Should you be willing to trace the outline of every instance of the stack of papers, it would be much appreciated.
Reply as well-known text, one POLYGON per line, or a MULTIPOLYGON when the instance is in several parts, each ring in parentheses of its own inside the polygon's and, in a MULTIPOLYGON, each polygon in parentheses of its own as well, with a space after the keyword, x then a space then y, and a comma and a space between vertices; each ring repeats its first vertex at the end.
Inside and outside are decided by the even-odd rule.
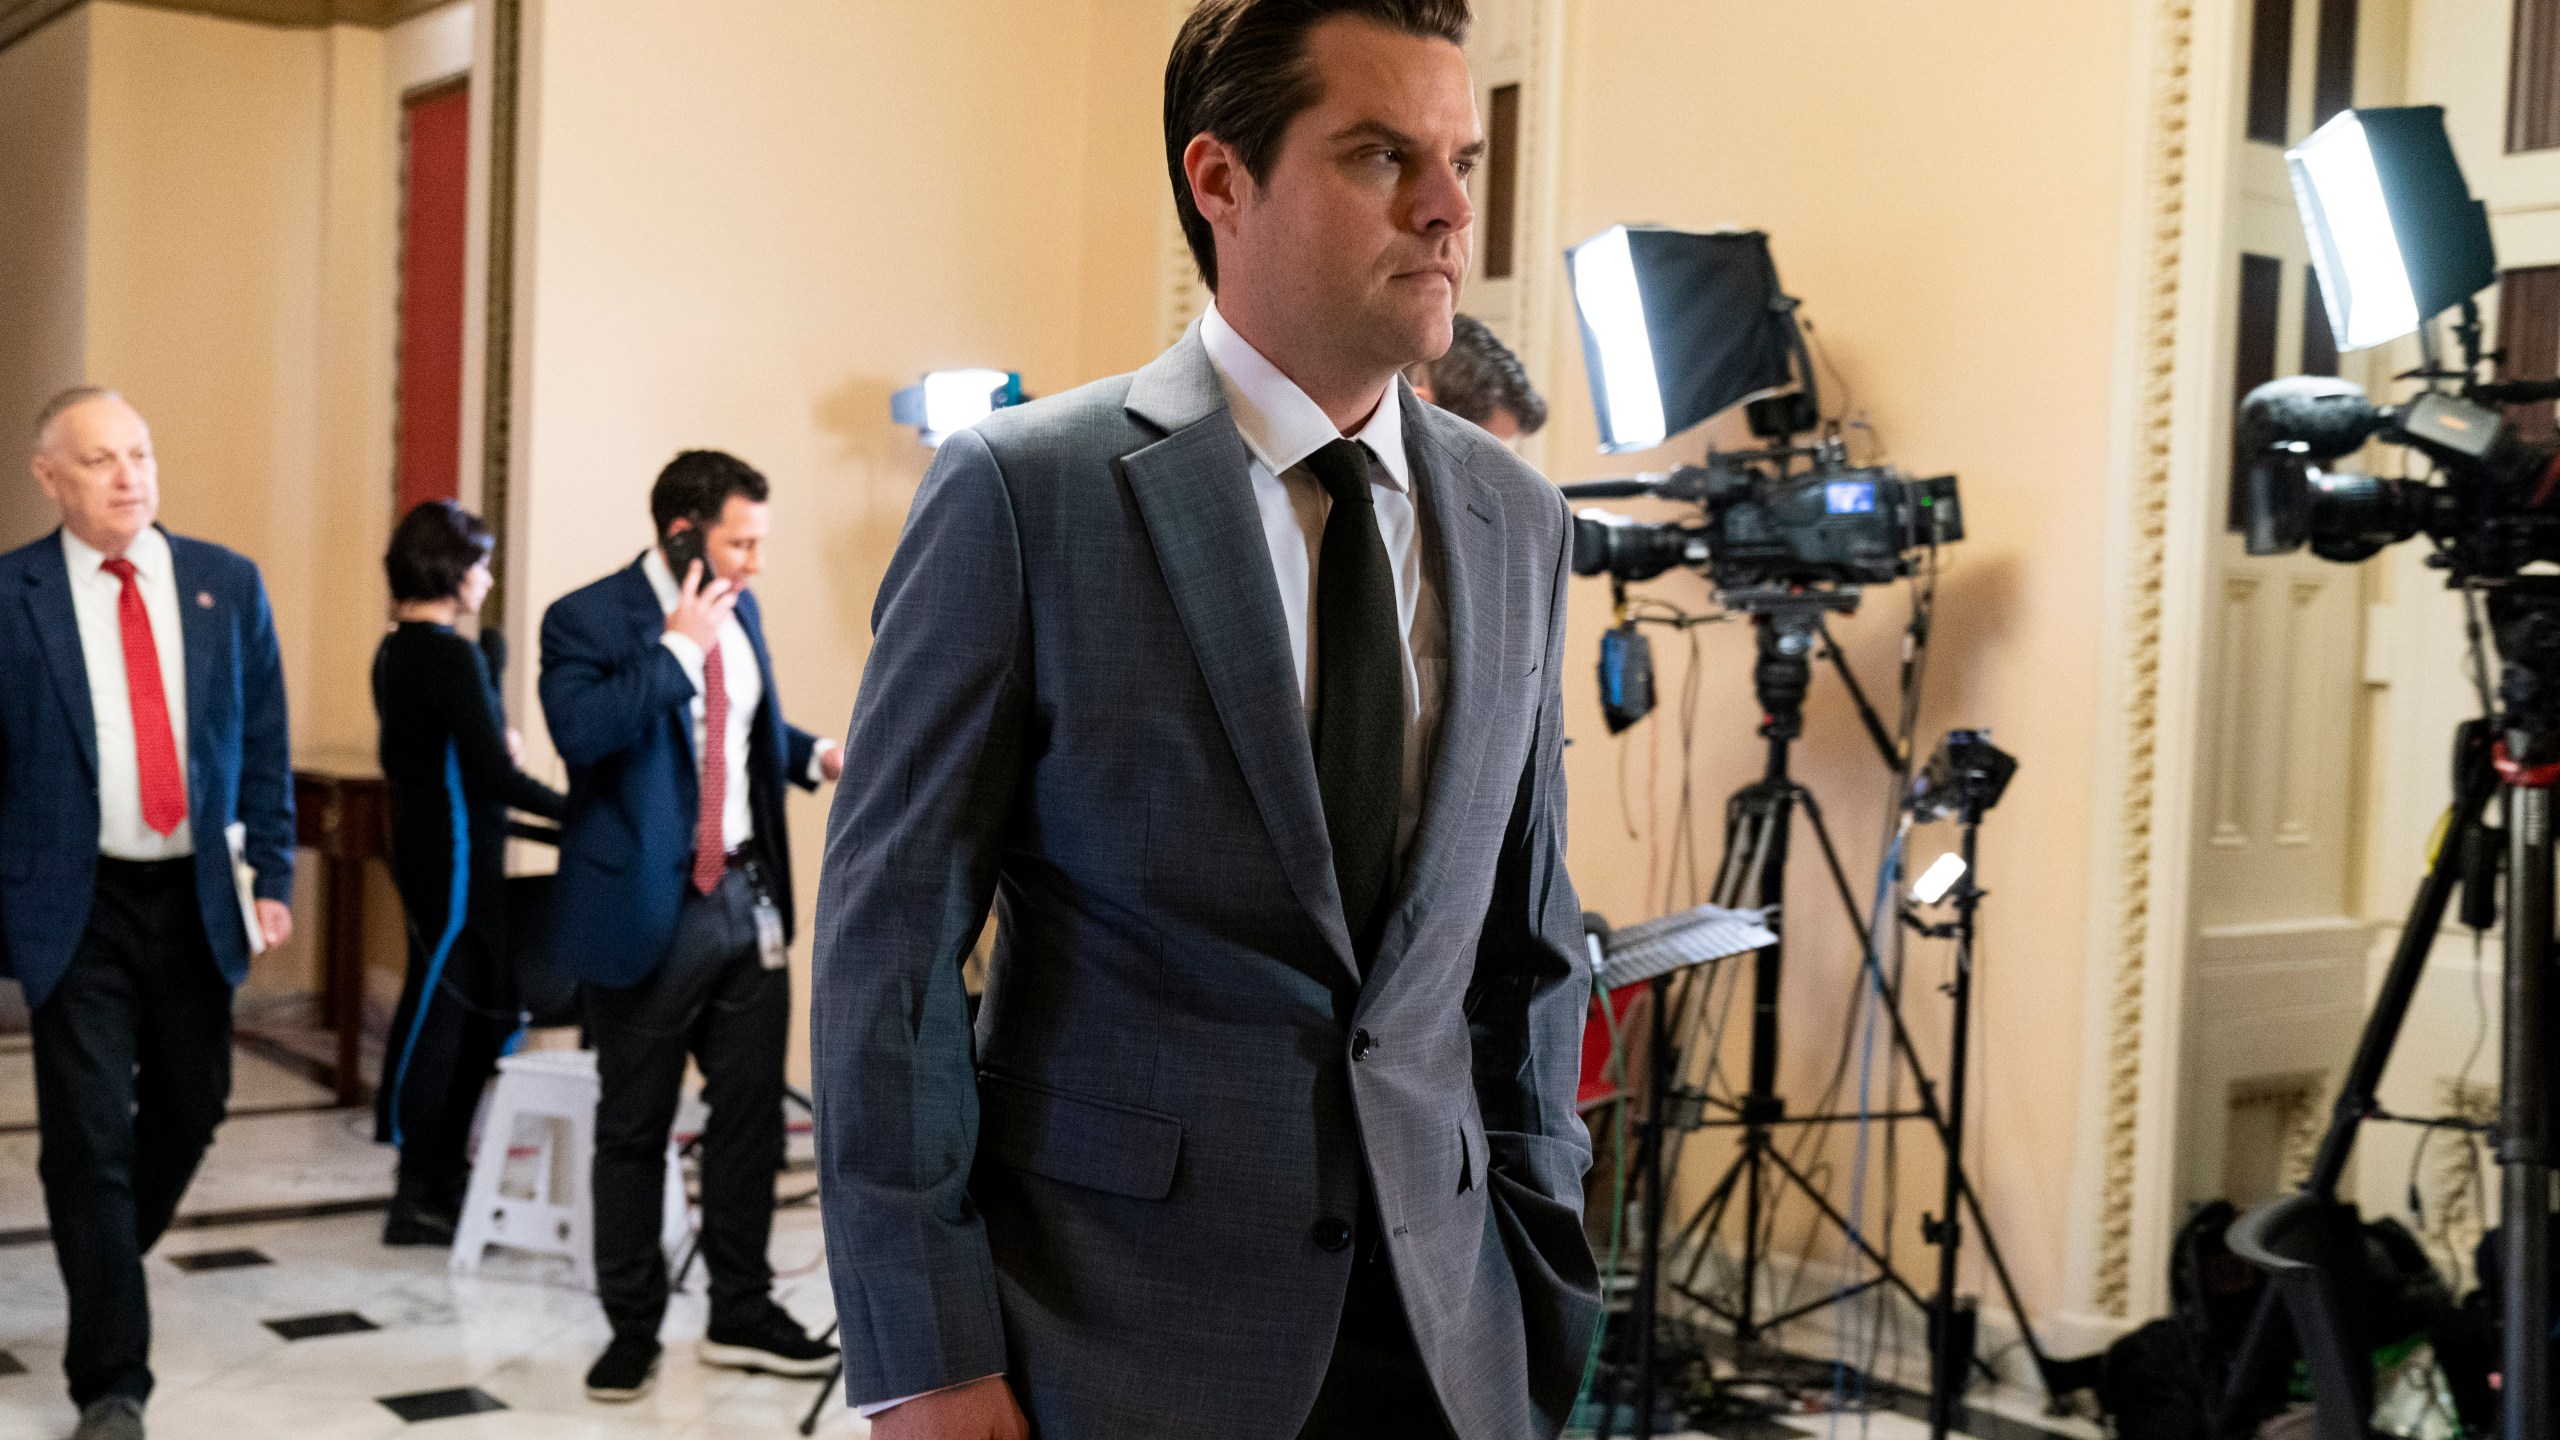
POLYGON ((1766 926, 1764 911, 1727 909, 1702 904, 1692 909, 1659 917, 1612 931, 1603 942, 1596 970, 1602 988, 1614 990, 1692 966, 1773 945, 1779 937, 1766 926))

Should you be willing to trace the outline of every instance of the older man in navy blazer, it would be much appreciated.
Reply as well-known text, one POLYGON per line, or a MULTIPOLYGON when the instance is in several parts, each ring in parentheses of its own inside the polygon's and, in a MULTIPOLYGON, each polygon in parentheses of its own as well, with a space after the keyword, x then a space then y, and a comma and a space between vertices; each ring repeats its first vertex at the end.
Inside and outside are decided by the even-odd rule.
POLYGON ((294 835, 284 681, 271 612, 256 566, 225 548, 159 530, 157 469, 148 425, 119 395, 86 386, 60 395, 39 416, 33 476, 60 512, 60 528, 0 562, 0 791, 0 971, 19 980, 32 1013, 43 1187, 70 1308, 64 1367, 82 1420, 74 1440, 137 1438, 152 1382, 143 1255, 165 1230, 223 1115, 229 1089, 233 988, 245 978, 254 943, 273 947, 289 937, 294 835), (236 824, 255 899, 243 907, 229 837, 236 824))
POLYGON ((650 495, 659 542, 631 565, 556 601, 542 622, 540 694, 552 740, 569 766, 569 789, 554 905, 559 954, 587 985, 587 1017, 601 1081, 594 1167, 598 1293, 615 1336, 586 1379, 591 1399, 637 1400, 652 1384, 669 1283, 659 1242, 666 1144, 689 1054, 700 1066, 710 1114, 702 1140, 703 1254, 710 1276, 710 1319, 698 1353, 706 1363, 790 1375, 825 1375, 835 1364, 835 1348, 810 1338, 772 1299, 766 1251, 784 1142, 782 1107, 790 989, 782 961, 794 913, 783 787, 835 779, 843 763, 835 745, 785 723, 750 581, 760 572, 770 510, 765 477, 727 453, 688 450, 665 466, 650 495))

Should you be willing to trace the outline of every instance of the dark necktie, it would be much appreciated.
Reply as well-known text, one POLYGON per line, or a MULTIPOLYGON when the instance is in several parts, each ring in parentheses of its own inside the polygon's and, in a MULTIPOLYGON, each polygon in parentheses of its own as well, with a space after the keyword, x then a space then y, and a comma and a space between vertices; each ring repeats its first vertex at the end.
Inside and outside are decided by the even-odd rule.
POLYGON ((1322 804, 1346 920, 1357 954, 1366 964, 1389 892, 1401 800, 1404 728, 1403 655, 1395 581, 1371 495, 1368 451, 1350 440, 1335 440, 1304 462, 1333 498, 1320 549, 1315 600, 1316 708, 1312 739, 1322 804))

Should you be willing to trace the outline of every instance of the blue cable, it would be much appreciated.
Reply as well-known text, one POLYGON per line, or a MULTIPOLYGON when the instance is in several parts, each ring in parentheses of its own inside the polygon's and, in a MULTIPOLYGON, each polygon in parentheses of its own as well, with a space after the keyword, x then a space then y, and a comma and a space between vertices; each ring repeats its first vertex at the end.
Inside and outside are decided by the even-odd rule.
MULTIPOLYGON (((1889 919, 1891 897, 1898 882, 1908 827, 1898 826, 1880 867, 1869 927, 1869 940, 1862 955, 1861 1003, 1867 1005, 1861 1038, 1856 1135, 1846 1229, 1851 1242, 1852 1264, 1862 1251, 1863 1196, 1869 1152, 1872 1109, 1872 1061, 1880 1012, 1885 999, 1876 943, 1889 919)), ((1849 1356, 1854 1353, 1850 1331, 1849 1282, 1845 1275, 1835 1294, 1835 1359, 1833 1368, 1832 1411, 1825 1431, 1833 1435, 1848 1399, 1849 1356)), ((1861 1375, 1857 1395, 1862 1404, 1866 1398, 1865 1377, 1861 1375)))
POLYGON ((447 923, 431 958, 413 1010, 412 1020, 393 1077, 390 1106, 391 1142, 396 1148, 404 1148, 402 1118, 406 1076, 428 1011, 440 986, 443 971, 468 915, 470 851, 469 818, 464 796, 457 747, 449 738, 445 758, 445 779, 453 840, 453 852, 447 923))

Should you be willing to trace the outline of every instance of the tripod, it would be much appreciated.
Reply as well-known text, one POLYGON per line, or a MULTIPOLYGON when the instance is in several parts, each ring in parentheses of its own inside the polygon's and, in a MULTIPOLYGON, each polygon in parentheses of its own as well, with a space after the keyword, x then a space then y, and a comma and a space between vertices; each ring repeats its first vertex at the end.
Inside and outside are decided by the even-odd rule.
MULTIPOLYGON (((2560 587, 2548 576, 2514 578, 2489 596, 2491 623, 2504 664, 2496 739, 2488 721, 2467 722, 2456 731, 2454 797, 2444 838, 2418 890, 2303 1189, 2254 1212, 2232 1227, 2231 1247, 2272 1276, 2234 1361, 2211 1433, 2227 1437, 2252 1418, 2241 1414, 2248 1386, 2263 1362, 2279 1303, 2288 1314, 2315 1379, 2318 1440, 2366 1440, 2373 1380, 2348 1294, 2359 1253, 2336 1195, 2363 1121, 2393 1118, 2379 1104, 2378 1089, 2492 794, 2502 803, 2506 839, 2501 1104, 2496 1136, 2504 1236, 2500 1440, 2549 1440, 2551 1431, 2549 1271, 2552 1173, 2546 1031, 2554 917, 2553 789, 2560 784, 2560 587)), ((2486 913, 2466 917, 2485 927, 2486 913)))
MULTIPOLYGON (((1948 1268, 1957 1242, 1956 1197, 1969 1208, 1996 1276, 2049 1391, 2053 1362, 2040 1345, 1955 1148, 1962 1134, 1940 1107, 1846 880, 1817 802, 1790 777, 1790 750, 1802 732, 1802 703, 1811 685, 1810 658, 1826 614, 1854 608, 1855 594, 1814 591, 1750 596, 1757 654, 1753 677, 1768 751, 1763 778, 1734 796, 1715 903, 1732 907, 1756 902, 1779 942, 1753 953, 1749 1086, 1723 1117, 1705 1118, 1694 1095, 1675 1097, 1670 1036, 1688 1025, 1671 1023, 1673 982, 1657 978, 1652 992, 1648 1092, 1639 1165, 1645 1220, 1638 1280, 1630 1311, 1636 1350, 1635 1437, 1652 1436, 1656 1408, 1655 1333, 1662 1283, 1666 1154, 1678 1130, 1736 1127, 1741 1133, 1737 1155, 1678 1236, 1693 1249, 1687 1273, 1670 1287, 1728 1325, 1741 1354, 1787 1323, 1882 1286, 1890 1286, 1918 1309, 1935 1314, 1933 1306, 1775 1143, 1782 1128, 1856 1120, 1856 1114, 1789 1115, 1776 1087, 1780 1052, 1779 1001, 1785 954, 1783 896, 1794 810, 1803 807, 1860 938, 1865 974, 1892 1031, 1894 1049, 1915 1081, 1918 1107, 1867 1116, 1876 1121, 1926 1120, 1948 1148, 1947 1214, 1930 1225, 1948 1268), (1770 1256, 1765 1219, 1789 1189, 1800 1195, 1875 1269, 1874 1276, 1774 1314, 1763 1307, 1758 1279, 1770 1256), (1737 1213, 1742 1225, 1739 1298, 1729 1305, 1698 1285, 1713 1237, 1737 1213)), ((1969 1364, 1991 1377, 1990 1366, 1974 1357, 1966 1337, 1943 1332, 1932 1353, 1962 1357, 1931 1383, 1952 1417, 1969 1364)), ((1832 654, 1870 732, 1898 775, 1903 758, 1834 647, 1832 654)), ((1960 909, 1969 972, 1971 916, 1960 909)), ((1691 983, 1682 1000, 1699 1000, 1704 986, 1691 983)), ((1951 1276, 1939 1287, 1952 1299, 1951 1276)))

